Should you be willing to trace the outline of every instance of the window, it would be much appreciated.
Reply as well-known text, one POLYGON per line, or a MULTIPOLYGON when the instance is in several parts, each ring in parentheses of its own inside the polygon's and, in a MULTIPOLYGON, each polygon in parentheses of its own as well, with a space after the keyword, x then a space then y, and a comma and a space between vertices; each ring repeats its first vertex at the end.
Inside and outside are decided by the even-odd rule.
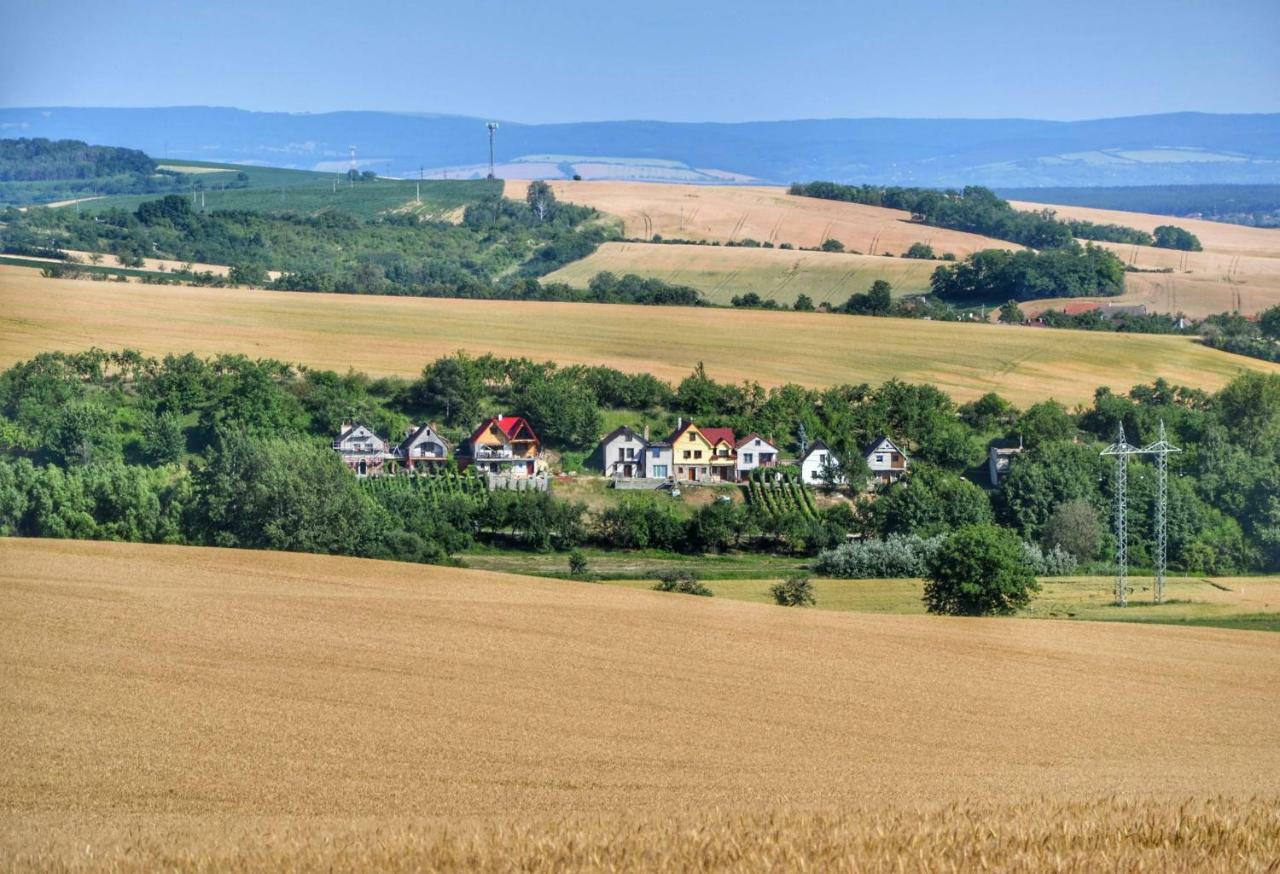
POLYGON ((691 451, 687 450, 683 450, 683 459, 687 460, 691 458, 691 451))
POLYGON ((700 450, 695 450, 694 453, 694 458, 697 459, 701 459, 702 457, 702 451, 700 450))
POLYGON ((696 437, 696 435, 692 433, 688 433, 688 439, 690 442, 695 441, 696 437))
POLYGON ((743 453, 743 464, 752 464, 754 460, 754 456, 753 453, 743 453))
POLYGON ((884 463, 884 454, 878 452, 875 456, 875 463, 881 464, 884 463))
POLYGON ((656 478, 666 478, 668 469, 666 465, 653 465, 652 470, 652 476, 656 478))
POLYGON ((827 453, 819 453, 819 464, 825 467, 828 463, 828 457, 827 453))
POLYGON ((661 452, 659 448, 651 448, 650 453, 651 457, 655 459, 661 457, 661 452))
POLYGON ((627 460, 632 460, 636 456, 634 455, 635 451, 634 448, 626 448, 625 452, 626 454, 625 456, 627 460))

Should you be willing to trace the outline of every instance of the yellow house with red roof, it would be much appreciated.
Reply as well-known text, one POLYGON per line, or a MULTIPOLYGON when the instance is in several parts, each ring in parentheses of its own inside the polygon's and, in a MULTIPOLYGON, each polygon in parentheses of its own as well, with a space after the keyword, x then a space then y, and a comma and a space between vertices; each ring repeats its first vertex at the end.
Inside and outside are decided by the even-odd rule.
POLYGON ((734 432, 728 428, 700 428, 692 422, 686 423, 682 421, 667 442, 671 445, 673 478, 679 480, 704 482, 715 481, 733 481, 736 477, 736 455, 734 432))

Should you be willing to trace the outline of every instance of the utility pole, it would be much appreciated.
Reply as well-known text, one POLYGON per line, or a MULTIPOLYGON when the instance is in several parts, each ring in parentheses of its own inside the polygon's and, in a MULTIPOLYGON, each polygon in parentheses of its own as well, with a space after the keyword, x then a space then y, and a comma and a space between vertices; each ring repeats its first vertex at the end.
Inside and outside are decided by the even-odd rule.
POLYGON ((1166 578, 1167 554, 1167 520, 1168 500, 1167 481, 1168 455, 1182 451, 1167 441, 1164 421, 1159 422, 1158 440, 1144 448, 1142 453, 1156 456, 1157 474, 1156 531, 1155 579, 1154 595, 1156 604, 1163 603, 1166 578))
POLYGON ((489 170, 488 179, 495 179, 495 158, 494 145, 496 132, 499 126, 497 122, 488 122, 486 125, 489 135, 489 170))
POLYGON ((1129 457, 1142 451, 1127 442, 1122 421, 1118 427, 1117 441, 1100 452, 1103 457, 1110 456, 1115 458, 1115 496, 1114 525, 1116 541, 1116 565, 1115 604, 1121 607, 1127 606, 1128 572, 1127 516, 1127 470, 1129 457))

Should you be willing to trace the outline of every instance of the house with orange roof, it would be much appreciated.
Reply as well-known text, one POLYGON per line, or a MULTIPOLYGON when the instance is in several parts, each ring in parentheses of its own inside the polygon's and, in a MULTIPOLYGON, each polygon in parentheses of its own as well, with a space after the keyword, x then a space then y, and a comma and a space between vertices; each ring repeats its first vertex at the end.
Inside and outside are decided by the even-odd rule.
POLYGON ((520 477, 531 477, 546 470, 541 441, 528 421, 524 417, 500 415, 489 419, 476 428, 468 439, 464 452, 459 454, 459 465, 464 469, 473 465, 482 472, 520 477))

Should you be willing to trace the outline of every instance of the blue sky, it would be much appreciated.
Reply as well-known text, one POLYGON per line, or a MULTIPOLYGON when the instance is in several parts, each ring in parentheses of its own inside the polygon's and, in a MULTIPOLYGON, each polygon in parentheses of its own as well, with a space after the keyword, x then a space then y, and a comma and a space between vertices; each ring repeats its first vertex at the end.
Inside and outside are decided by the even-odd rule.
POLYGON ((418 3, 244 0, 145 2, 141 0, 0 0, 0 106, 147 106, 207 104, 282 111, 370 109, 467 114, 528 122, 633 119, 730 121, 819 117, 1022 117, 1074 119, 1173 111, 1277 112, 1280 103, 1280 0, 1078 0, 1071 2, 972 0, 819 2, 692 0, 622 4, 599 0, 471 0, 418 3))

